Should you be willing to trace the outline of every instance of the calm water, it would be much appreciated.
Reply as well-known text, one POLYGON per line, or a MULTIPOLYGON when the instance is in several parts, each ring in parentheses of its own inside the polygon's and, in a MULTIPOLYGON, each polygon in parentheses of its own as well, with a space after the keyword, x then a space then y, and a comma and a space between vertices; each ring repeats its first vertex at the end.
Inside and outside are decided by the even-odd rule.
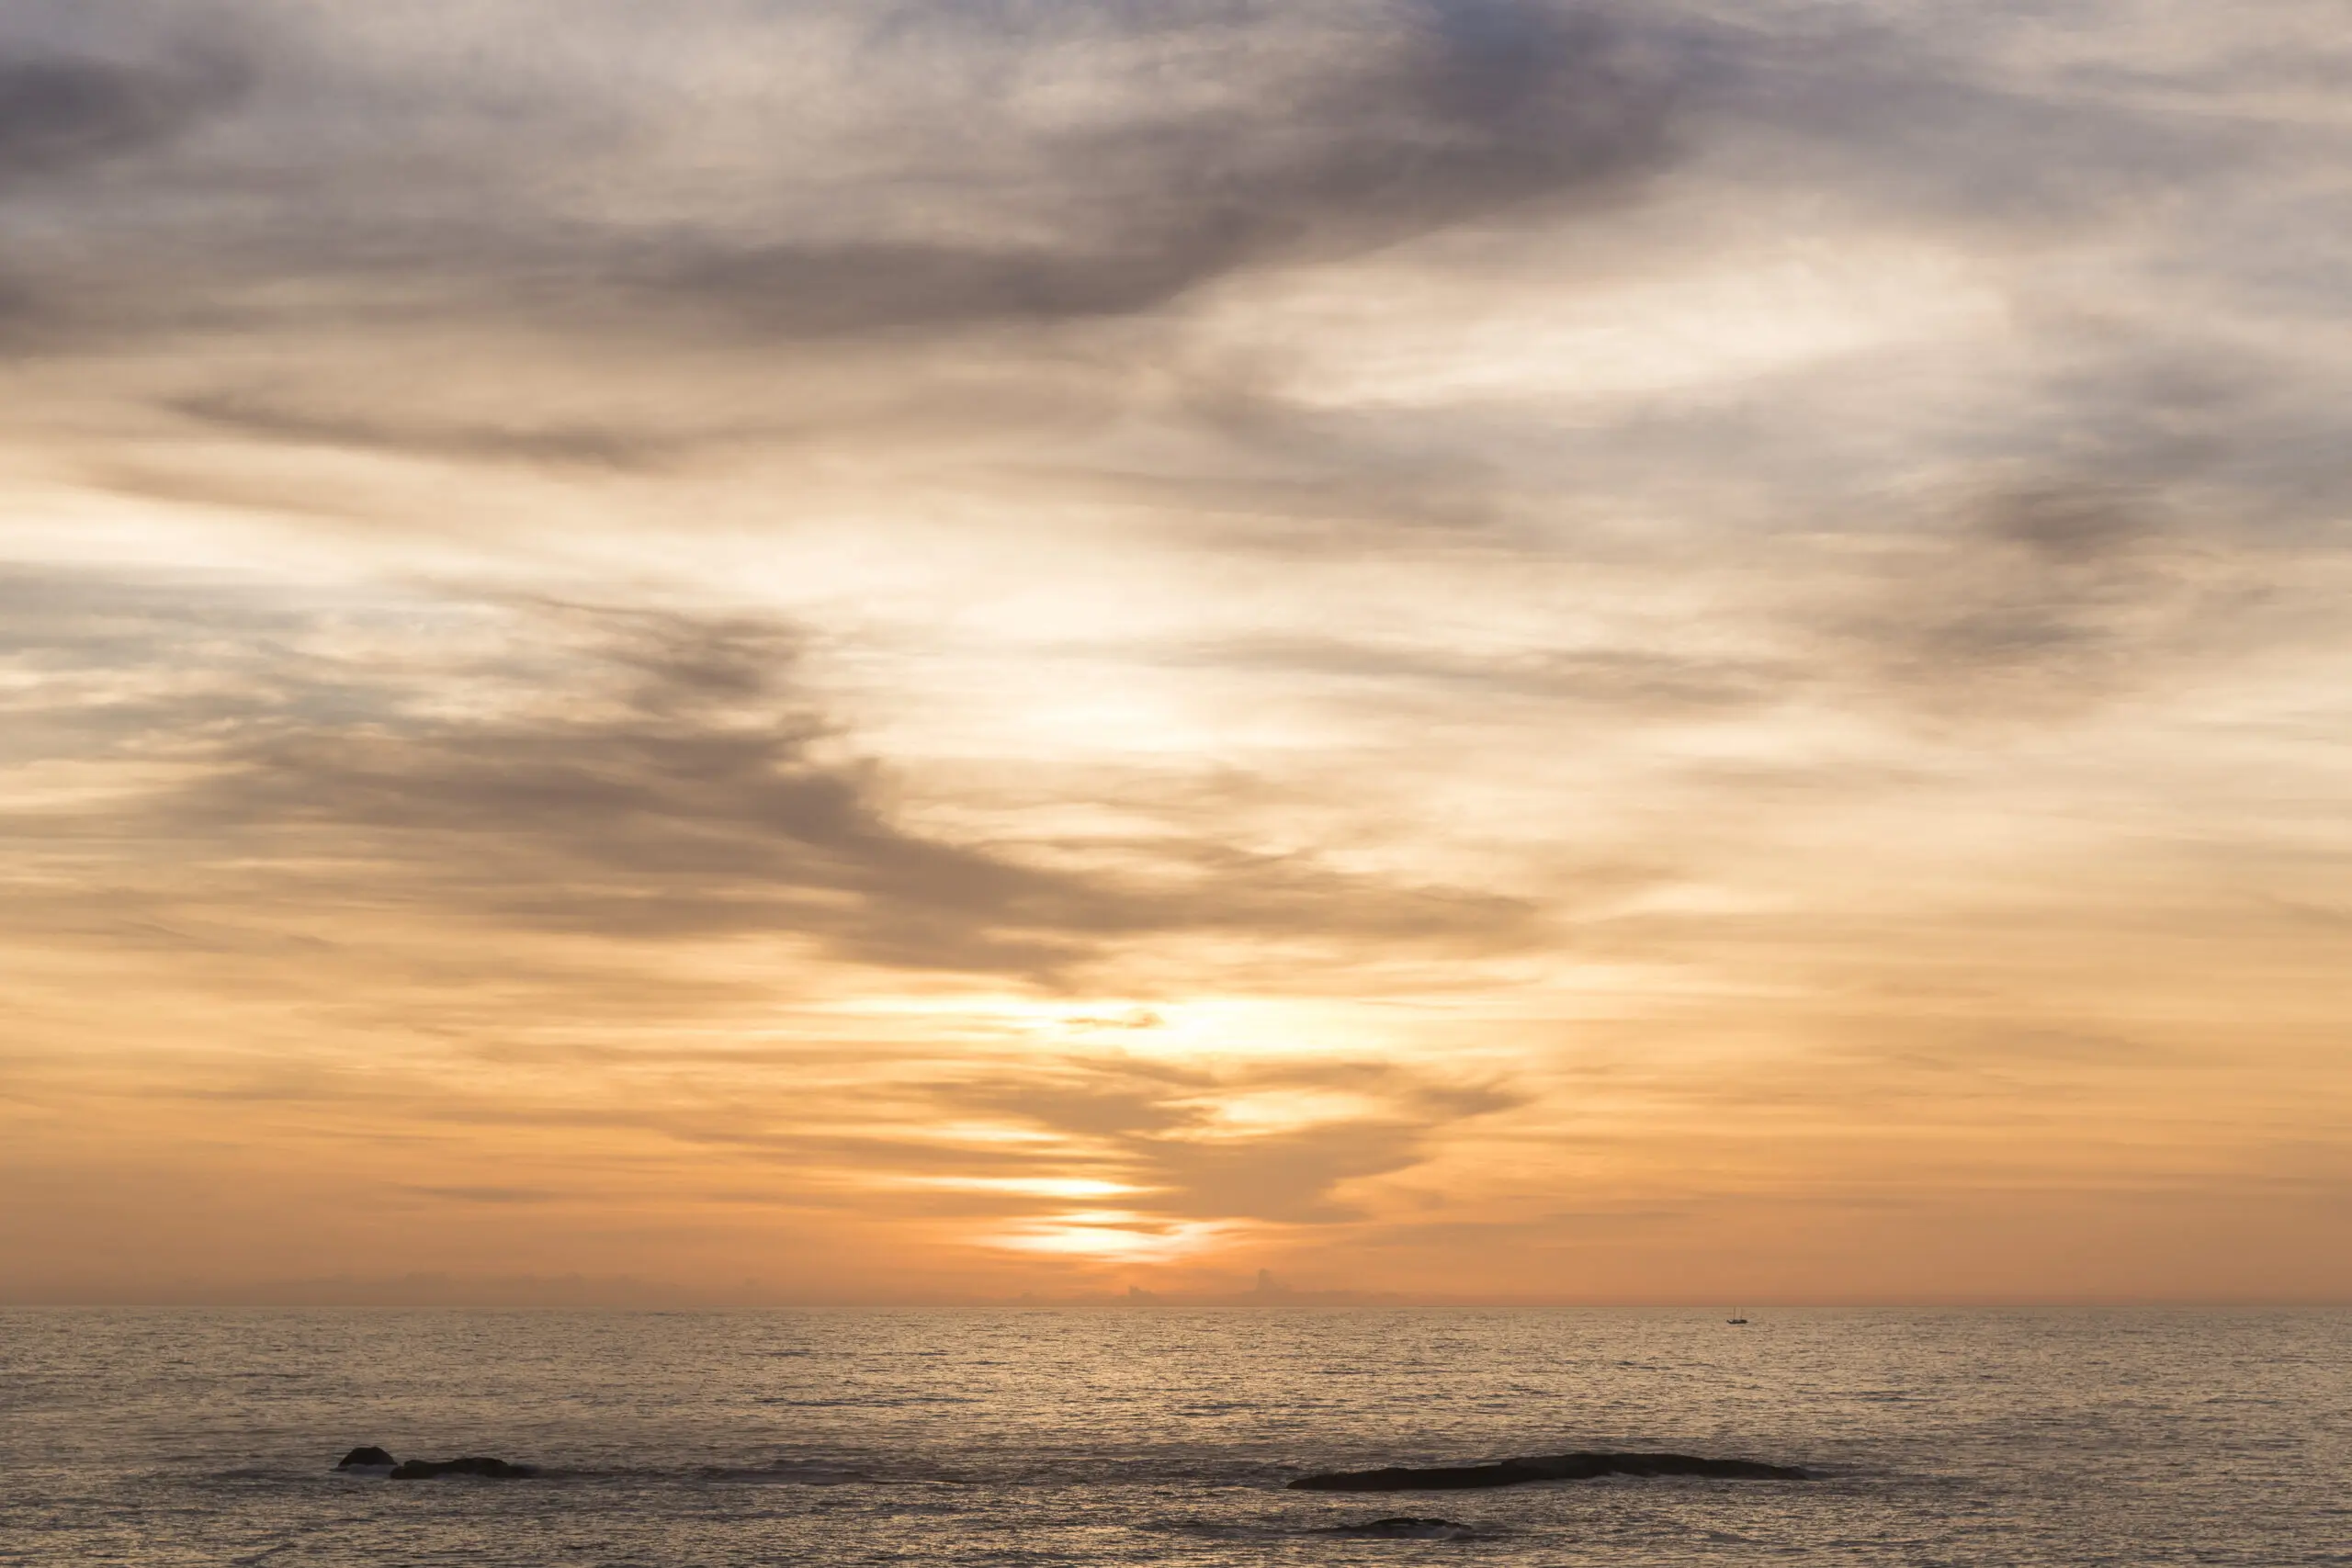
POLYGON ((2338 1314, 1760 1312, 1746 1330, 1700 1313, 1362 1313, 1318 1314, 557 1314, 54 1311, 0 1314, 0 1562, 148 1564, 1308 1564, 1412 1562, 1504 1564, 2251 1564, 2352 1563, 2352 1315, 2338 1314), (1283 1492, 1285 1479, 1318 1468, 1464 1461, 1583 1447, 1655 1447, 1805 1464, 1823 1478, 1800 1483, 1623 1479, 1482 1492, 1358 1497, 1283 1492), (419 1458, 484 1452, 547 1466, 541 1481, 393 1483, 332 1472, 345 1450, 366 1441, 419 1458), (1350 1540, 1328 1528, 1396 1513, 1445 1515, 1483 1532, 1462 1541, 1350 1540))

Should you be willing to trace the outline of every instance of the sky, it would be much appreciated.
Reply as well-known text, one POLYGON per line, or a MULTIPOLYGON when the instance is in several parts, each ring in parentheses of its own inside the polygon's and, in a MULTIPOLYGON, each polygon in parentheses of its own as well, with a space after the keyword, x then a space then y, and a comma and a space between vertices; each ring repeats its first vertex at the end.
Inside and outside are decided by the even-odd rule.
POLYGON ((2336 0, 10 0, 0 44, 0 1300, 753 1303, 1218 1297, 1251 1282, 1415 1300, 1697 1303, 2352 1300, 2352 43, 2336 0))

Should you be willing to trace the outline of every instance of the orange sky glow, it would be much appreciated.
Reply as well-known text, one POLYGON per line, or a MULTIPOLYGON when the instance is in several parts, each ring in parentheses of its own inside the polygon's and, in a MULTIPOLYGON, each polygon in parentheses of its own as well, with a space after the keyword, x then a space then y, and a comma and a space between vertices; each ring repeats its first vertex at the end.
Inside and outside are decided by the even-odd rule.
POLYGON ((0 1300, 782 1303, 1238 1297, 1265 1271, 1294 1292, 1524 1302, 2346 1301, 2352 1286, 2352 484, 2341 101, 2245 62, 2241 42, 2352 66, 2330 7, 2078 0, 2052 8, 1475 3, 1095 6, 442 4, 28 2, 0 27, 0 1300))

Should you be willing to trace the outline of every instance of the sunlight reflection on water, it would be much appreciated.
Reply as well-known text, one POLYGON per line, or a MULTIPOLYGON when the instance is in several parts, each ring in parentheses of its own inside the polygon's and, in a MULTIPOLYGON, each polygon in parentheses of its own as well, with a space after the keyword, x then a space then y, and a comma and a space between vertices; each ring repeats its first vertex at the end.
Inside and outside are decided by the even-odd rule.
POLYGON ((27 1562, 226 1563, 739 1564, 789 1562, 1185 1564, 1383 1562, 1442 1551, 1492 1564, 2283 1563, 2352 1562, 2352 1314, 2070 1312, 1763 1312, 1747 1330, 1694 1312, 575 1314, 323 1312, 38 1311, 0 1314, 0 1559, 27 1562), (1807 1483, 1617 1480, 1480 1492, 1363 1496, 1285 1492, 1283 1482, 1309 1470, 1468 1461, 1584 1448, 1663 1448, 1811 1466, 1807 1483), (548 1467, 538 1482, 390 1483, 334 1474, 333 1461, 360 1442, 412 1457, 489 1453, 548 1467), (1472 1540, 1383 1539, 1332 1530, 1392 1515, 1438 1516, 1474 1527, 1472 1540))

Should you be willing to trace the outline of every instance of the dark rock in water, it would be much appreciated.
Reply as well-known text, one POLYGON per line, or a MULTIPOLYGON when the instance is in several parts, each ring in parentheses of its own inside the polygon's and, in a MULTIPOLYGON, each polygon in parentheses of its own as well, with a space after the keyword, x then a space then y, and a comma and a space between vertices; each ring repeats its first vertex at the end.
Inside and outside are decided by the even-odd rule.
POLYGON ((379 1447, 366 1446, 354 1449, 342 1459, 335 1468, 342 1469, 359 1467, 392 1467, 397 1462, 392 1455, 379 1447))
POLYGON ((1641 1476, 1682 1475, 1737 1479, 1806 1480, 1803 1470, 1741 1460, 1716 1460, 1679 1454, 1577 1452, 1561 1455, 1517 1458, 1479 1465, 1418 1469, 1397 1468, 1312 1475, 1292 1481, 1289 1489, 1361 1492, 1472 1489, 1511 1485, 1542 1481, 1586 1480, 1611 1474, 1641 1476))
POLYGON ((1398 1517, 1380 1519, 1363 1524, 1333 1527, 1330 1533, 1363 1538, 1410 1540, 1458 1540, 1474 1538, 1477 1532, 1473 1527, 1455 1521, 1434 1517, 1398 1517))
POLYGON ((519 1479, 535 1477, 538 1472, 535 1467, 510 1463, 495 1458, 470 1456, 442 1461, 413 1460, 400 1463, 390 1472, 390 1480, 427 1479, 447 1475, 462 1475, 493 1479, 519 1479))

